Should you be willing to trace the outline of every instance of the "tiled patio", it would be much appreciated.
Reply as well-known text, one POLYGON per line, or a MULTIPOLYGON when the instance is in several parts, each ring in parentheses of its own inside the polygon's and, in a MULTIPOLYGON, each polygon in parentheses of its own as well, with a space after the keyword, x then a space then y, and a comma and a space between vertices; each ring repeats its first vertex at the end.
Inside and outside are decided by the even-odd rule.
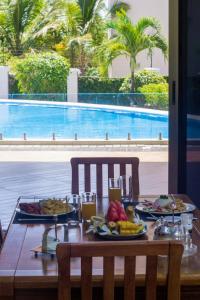
MULTIPOLYGON (((18 197, 21 195, 64 196, 70 192, 71 178, 70 162, 0 162, 0 218, 4 227, 7 227, 18 197)), ((144 162, 143 160, 140 164, 140 190, 141 194, 158 194, 167 193, 167 162, 144 162)))

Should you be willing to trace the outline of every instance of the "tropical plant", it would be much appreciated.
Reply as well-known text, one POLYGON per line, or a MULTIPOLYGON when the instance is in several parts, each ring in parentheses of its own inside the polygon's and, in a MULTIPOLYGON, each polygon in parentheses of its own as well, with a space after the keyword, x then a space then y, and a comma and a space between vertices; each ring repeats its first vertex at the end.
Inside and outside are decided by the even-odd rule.
POLYGON ((51 30, 56 30, 60 25, 61 27, 62 17, 61 13, 62 7, 62 0, 1 0, 0 7, 0 34, 4 39, 5 43, 12 54, 13 55, 20 55, 28 49, 33 47, 36 39, 40 36, 47 34, 51 30))
MULTIPOLYGON (((142 87, 143 85, 154 84, 162 83, 166 83, 166 79, 159 73, 155 71, 145 70, 141 70, 143 71, 138 71, 135 75, 135 90, 138 91, 138 88, 142 87)), ((125 78, 122 85, 120 89, 121 92, 129 93, 131 89, 131 80, 130 76, 129 76, 125 78)))
POLYGON ((110 8, 109 11, 109 16, 110 14, 112 18, 116 16, 117 12, 121 11, 122 9, 127 12, 130 9, 130 5, 125 2, 118 0, 116 0, 110 8))
MULTIPOLYGON (((119 89, 122 83, 123 79, 121 78, 114 78, 116 79, 110 78, 102 78, 96 77, 82 76, 84 77, 79 77, 79 89, 80 93, 100 93, 104 94, 109 93, 119 93, 119 89)), ((102 97, 104 96, 102 95, 101 95, 102 97)))
POLYGON ((0 35, 4 37, 6 43, 10 50, 13 55, 18 55, 22 52, 24 47, 24 43, 26 42, 28 37, 25 36, 27 30, 32 24, 41 11, 43 6, 43 0, 2 0, 0 6, 0 35))
POLYGON ((168 88, 169 88, 167 83, 162 83, 158 84, 151 84, 145 85, 139 88, 138 91, 143 94, 145 99, 146 105, 154 108, 163 109, 168 109, 169 100, 168 97, 168 88))
POLYGON ((120 10, 122 11, 116 13, 116 17, 108 23, 107 27, 114 31, 110 38, 111 39, 106 40, 103 45, 99 47, 98 55, 100 59, 104 64, 107 68, 115 58, 121 55, 125 55, 130 58, 131 81, 131 92, 135 92, 135 72, 137 65, 137 57, 139 53, 145 50, 149 51, 150 49, 159 48, 162 52, 165 58, 167 57, 167 44, 164 38, 161 34, 161 28, 159 22, 154 18, 146 17, 141 19, 135 24, 132 23, 130 19, 126 14, 125 10, 120 10))
POLYGON ((105 4, 105 0, 70 0, 63 3, 63 10, 65 17, 64 27, 65 29, 65 36, 61 43, 55 45, 55 49, 61 54, 65 56, 69 57, 71 66, 81 69, 82 74, 85 74, 86 70, 91 67, 96 67, 98 63, 95 56, 95 47, 101 45, 104 39, 107 35, 107 30, 105 24, 105 22, 110 15, 115 15, 118 10, 122 7, 128 9, 129 7, 125 2, 116 0, 110 10, 106 10, 105 4))
POLYGON ((18 81, 18 87, 21 93, 61 93, 66 92, 66 79, 68 75, 69 71, 69 64, 65 58, 55 53, 43 53, 41 54, 29 54, 22 59, 20 58, 15 58, 12 62, 11 69, 15 76, 18 81))

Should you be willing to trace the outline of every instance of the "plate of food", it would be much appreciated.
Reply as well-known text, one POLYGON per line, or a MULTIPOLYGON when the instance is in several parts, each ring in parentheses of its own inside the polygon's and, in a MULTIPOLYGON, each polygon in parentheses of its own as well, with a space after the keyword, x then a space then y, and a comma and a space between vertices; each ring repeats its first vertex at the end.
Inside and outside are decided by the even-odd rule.
POLYGON ((135 223, 127 221, 120 221, 116 222, 109 222, 97 227, 96 230, 95 234, 100 238, 106 240, 131 240, 136 239, 146 234, 147 230, 146 226, 141 222, 139 223, 135 223))
POLYGON ((43 217, 43 218, 55 216, 55 215, 60 216, 68 214, 74 211, 75 209, 73 205, 68 203, 67 203, 65 199, 47 198, 48 199, 43 199, 33 202, 21 202, 16 209, 16 211, 24 215, 35 217, 43 217))
POLYGON ((192 211, 196 209, 196 208, 193 204, 185 203, 180 199, 179 198, 175 198, 169 195, 161 195, 161 196, 153 201, 145 200, 136 206, 136 210, 143 213, 150 213, 156 215, 172 215, 173 213, 177 215, 184 213, 192 212, 192 211))
POLYGON ((88 232, 92 231, 98 238, 106 240, 131 240, 136 239, 144 235, 147 231, 146 225, 140 220, 135 217, 134 210, 133 206, 128 206, 125 212, 123 205, 120 201, 111 201, 109 205, 108 211, 105 218, 99 217, 91 217, 92 224, 89 229, 88 232))

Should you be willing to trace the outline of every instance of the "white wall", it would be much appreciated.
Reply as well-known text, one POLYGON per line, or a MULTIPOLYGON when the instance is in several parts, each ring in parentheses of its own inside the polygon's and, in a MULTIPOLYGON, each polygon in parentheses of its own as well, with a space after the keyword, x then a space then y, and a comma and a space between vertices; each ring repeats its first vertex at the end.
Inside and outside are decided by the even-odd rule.
MULTIPOLYGON (((161 24, 163 36, 168 40, 168 1, 170 0, 123 0, 129 4, 131 8, 128 12, 128 14, 134 24, 136 22, 142 17, 150 16, 157 18, 161 24)), ((130 72, 129 64, 129 60, 125 58, 117 58, 113 63, 109 71, 109 77, 122 77, 127 76, 130 72)), ((167 75, 168 73, 168 62, 164 60, 163 56, 160 50, 154 50, 153 59, 153 68, 159 68, 162 74, 167 75)), ((139 69, 143 69, 150 66, 150 60, 147 59, 147 53, 144 52, 138 55, 138 61, 140 65, 139 69)), ((108 0, 108 5, 111 6, 116 0, 108 0)))
POLYGON ((6 66, 0 66, 0 98, 4 99, 8 99, 8 92, 9 86, 8 88, 9 83, 8 80, 8 76, 9 68, 6 66))

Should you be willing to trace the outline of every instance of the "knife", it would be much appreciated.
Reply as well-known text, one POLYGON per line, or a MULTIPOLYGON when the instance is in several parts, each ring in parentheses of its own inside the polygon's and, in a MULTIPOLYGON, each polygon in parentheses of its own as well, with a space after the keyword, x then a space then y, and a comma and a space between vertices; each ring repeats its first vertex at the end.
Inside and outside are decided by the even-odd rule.
MULTIPOLYGON (((20 222, 25 221, 49 221, 53 224, 55 224, 55 221, 53 219, 49 218, 33 218, 35 219, 31 218, 33 219, 28 218, 28 219, 23 218, 19 218, 16 220, 20 222)), ((64 223, 66 222, 61 222, 64 223)))

